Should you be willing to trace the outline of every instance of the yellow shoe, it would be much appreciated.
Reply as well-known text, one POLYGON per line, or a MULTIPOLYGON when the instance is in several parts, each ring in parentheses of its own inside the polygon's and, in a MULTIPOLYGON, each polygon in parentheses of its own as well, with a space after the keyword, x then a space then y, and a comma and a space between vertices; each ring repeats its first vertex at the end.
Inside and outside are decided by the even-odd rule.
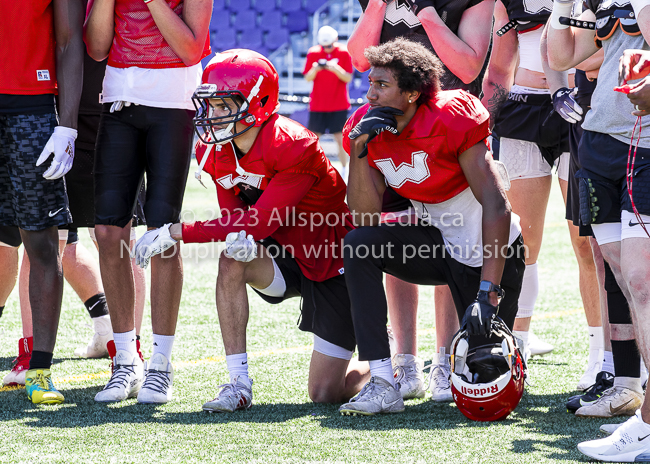
POLYGON ((27 371, 26 375, 25 384, 28 397, 35 404, 60 404, 64 402, 64 397, 56 388, 53 383, 51 377, 51 373, 49 369, 32 369, 27 371))

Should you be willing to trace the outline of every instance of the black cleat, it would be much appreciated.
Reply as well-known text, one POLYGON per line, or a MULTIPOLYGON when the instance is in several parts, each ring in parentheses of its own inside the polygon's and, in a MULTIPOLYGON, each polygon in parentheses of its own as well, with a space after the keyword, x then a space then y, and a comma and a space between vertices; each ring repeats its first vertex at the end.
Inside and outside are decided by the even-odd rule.
POLYGON ((580 407, 591 404, 601 397, 604 391, 612 387, 614 382, 614 375, 606 371, 602 371, 597 374, 595 383, 584 391, 582 394, 573 396, 566 402, 567 412, 575 413, 580 407))

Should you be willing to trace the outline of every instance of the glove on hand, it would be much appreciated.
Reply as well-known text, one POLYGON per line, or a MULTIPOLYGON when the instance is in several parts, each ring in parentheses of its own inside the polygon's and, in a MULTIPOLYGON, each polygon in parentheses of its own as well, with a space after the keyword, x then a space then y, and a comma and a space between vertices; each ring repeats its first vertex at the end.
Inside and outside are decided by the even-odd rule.
POLYGON ((131 254, 131 257, 136 259, 136 264, 143 269, 147 267, 152 256, 162 253, 177 243, 177 241, 171 237, 170 230, 171 222, 157 229, 154 229, 147 232, 138 240, 131 254))
MULTIPOLYGON (((366 144, 379 134, 386 130, 396 135, 398 134, 397 127, 397 123, 395 119, 395 115, 403 115, 402 111, 398 109, 390 107, 376 107, 369 110, 349 133, 349 138, 353 140, 365 134, 369 136, 366 144)), ((358 157, 363 158, 368 154, 366 149, 358 157)))
POLYGON ((226 256, 240 262, 249 262, 257 257, 257 245, 252 235, 246 236, 246 232, 243 230, 238 233, 234 232, 228 234, 225 241, 226 245, 225 256, 226 256))
POLYGON ((75 152, 75 141, 77 137, 77 130, 62 126, 56 126, 54 130, 36 162, 36 166, 40 166, 49 158, 51 154, 55 154, 50 166, 43 175, 44 179, 52 180, 57 179, 65 175, 72 168, 75 152))
POLYGON ((552 98, 554 110, 565 120, 570 123, 577 123, 581 121, 583 117, 583 110, 574 98, 577 93, 577 88, 574 89, 562 88, 555 92, 552 98))
POLYGON ((489 303, 488 293, 482 290, 478 295, 476 300, 468 307, 464 316, 464 320, 469 335, 479 335, 490 336, 492 329, 492 322, 495 318, 498 312, 498 306, 495 306, 489 303))

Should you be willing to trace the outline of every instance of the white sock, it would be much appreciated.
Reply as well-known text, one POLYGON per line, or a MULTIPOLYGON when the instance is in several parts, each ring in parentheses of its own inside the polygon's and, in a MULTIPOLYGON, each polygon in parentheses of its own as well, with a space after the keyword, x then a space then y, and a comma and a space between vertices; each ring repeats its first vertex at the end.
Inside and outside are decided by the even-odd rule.
POLYGON ((166 357, 169 362, 171 362, 173 344, 175 339, 175 335, 168 336, 164 335, 160 335, 153 333, 153 352, 152 356, 158 353, 162 354, 166 357))
POLYGON ((373 360, 369 361, 370 371, 372 377, 379 377, 385 380, 395 387, 395 383, 391 359, 390 357, 378 360, 373 360))
POLYGON ((129 352, 132 356, 137 356, 136 341, 136 333, 135 328, 130 331, 123 333, 114 333, 113 335, 115 346, 117 351, 123 350, 129 352))
POLYGON ((604 359, 603 363, 602 370, 614 375, 614 371, 613 356, 612 351, 605 351, 604 354, 604 359))
POLYGON ((513 331, 513 335, 514 335, 523 341, 524 346, 523 348, 527 347, 529 340, 529 331, 513 331))
POLYGON ((112 332, 111 320, 109 315, 104 315, 92 319, 95 332, 100 335, 104 335, 112 332))
POLYGON ((588 326, 589 340, 589 350, 595 350, 604 349, 604 335, 603 330, 601 326, 594 327, 588 326))
POLYGON ((628 388, 639 393, 643 393, 642 386, 642 382, 640 378, 622 377, 618 376, 614 378, 614 386, 618 386, 628 388))
POLYGON ((247 352, 243 353, 228 355, 226 357, 227 368, 229 373, 231 382, 233 381, 235 377, 242 377, 249 381, 248 365, 247 358, 247 352))

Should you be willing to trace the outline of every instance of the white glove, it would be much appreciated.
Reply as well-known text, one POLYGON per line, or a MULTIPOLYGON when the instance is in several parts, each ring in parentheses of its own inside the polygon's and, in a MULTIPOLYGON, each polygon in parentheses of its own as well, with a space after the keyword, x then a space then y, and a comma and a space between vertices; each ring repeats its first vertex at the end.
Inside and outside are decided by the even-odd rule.
POLYGON ((110 112, 111 113, 120 111, 125 107, 129 107, 131 104, 131 102, 125 101, 116 101, 111 105, 110 112))
POLYGON ((582 109, 575 99, 577 92, 577 88, 571 89, 565 88, 561 88, 554 93, 552 97, 554 110, 566 121, 573 124, 580 122, 583 117, 583 111, 582 109))
POLYGON ((257 257, 257 245, 252 235, 246 236, 246 232, 243 230, 238 233, 234 232, 228 234, 225 241, 226 245, 225 256, 226 256, 240 262, 249 262, 257 257))
POLYGON ((43 175, 44 179, 54 180, 63 176, 72 168, 75 152, 75 141, 77 137, 77 130, 62 126, 57 126, 46 144, 37 161, 35 166, 39 166, 47 160, 51 154, 55 154, 50 166, 43 175))
POLYGON ((138 240, 131 254, 131 257, 136 259, 136 264, 143 269, 147 267, 152 256, 162 253, 177 243, 177 241, 171 237, 169 229, 172 223, 168 223, 158 229, 154 229, 147 232, 138 240))

